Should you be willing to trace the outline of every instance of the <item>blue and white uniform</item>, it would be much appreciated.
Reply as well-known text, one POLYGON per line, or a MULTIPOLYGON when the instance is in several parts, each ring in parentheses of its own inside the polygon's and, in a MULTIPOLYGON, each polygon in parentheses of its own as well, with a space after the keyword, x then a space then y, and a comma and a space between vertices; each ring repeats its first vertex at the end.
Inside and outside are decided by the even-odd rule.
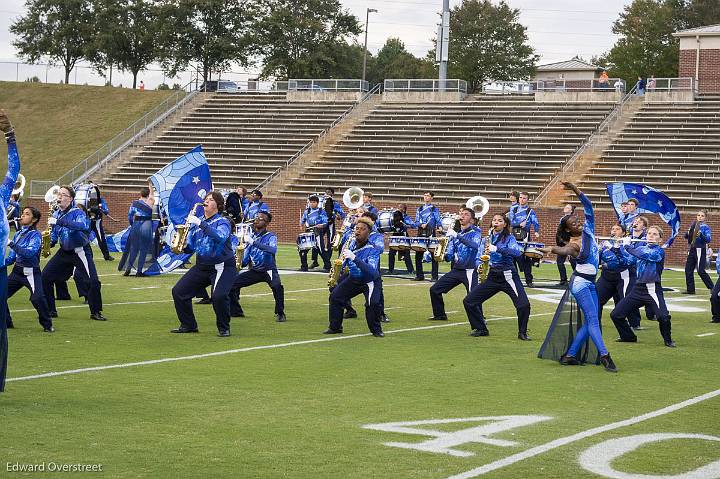
POLYGON ((365 212, 369 212, 375 215, 376 217, 378 214, 378 209, 371 203, 365 203, 361 206, 365 212))
POLYGON ((77 275, 77 284, 82 289, 87 289, 86 293, 90 311, 92 315, 101 314, 102 308, 101 283, 97 274, 90 242, 91 231, 89 218, 83 210, 71 203, 65 210, 58 210, 53 213, 53 217, 57 220, 51 231, 51 245, 59 244, 59 249, 46 265, 42 272, 43 287, 51 314, 57 313, 53 291, 54 283, 67 281, 73 274, 77 275))
POLYGON ((155 257, 155 249, 154 240, 155 236, 152 207, 142 200, 134 200, 129 209, 128 214, 128 221, 130 226, 130 230, 124 251, 118 266, 118 271, 125 271, 128 275, 133 267, 136 271, 138 276, 142 276, 146 268, 153 264, 155 257))
POLYGON ((232 317, 244 315, 239 302, 239 295, 240 289, 262 282, 267 283, 271 288, 275 302, 275 315, 284 314, 284 289, 277 268, 275 258, 277 251, 277 238, 275 234, 266 230, 261 233, 254 232, 251 236, 252 244, 246 245, 242 262, 242 267, 248 267, 247 271, 240 272, 235 278, 230 295, 232 317))
POLYGON ((100 198, 99 202, 97 207, 92 208, 89 212, 91 230, 97 241, 98 246, 102 253, 105 260, 113 259, 110 257, 102 221, 104 215, 109 215, 109 209, 104 198, 100 198))
POLYGON ((671 333, 671 317, 666 306, 662 289, 661 278, 664 265, 665 251, 661 246, 653 244, 642 244, 633 246, 624 246, 625 251, 637 259, 637 276, 635 285, 630 292, 615 308, 611 313, 611 317, 620 335, 621 341, 633 342, 637 341, 637 337, 632 330, 626 318, 630 312, 644 306, 650 317, 654 317, 658 321, 660 332, 666 344, 672 342, 671 333))
MULTIPOLYGON (((336 231, 337 226, 336 222, 342 222, 346 215, 342 207, 342 204, 336 201, 330 196, 326 196, 322 206, 327 218, 327 227, 323 229, 320 234, 319 243, 320 252, 327 267, 329 268, 332 254, 332 246, 336 231)), ((313 261, 316 261, 316 257, 313 255, 313 261)))
POLYGON ((380 320, 381 312, 381 287, 379 266, 380 260, 380 250, 369 241, 361 246, 353 240, 348 248, 355 253, 355 260, 344 259, 342 267, 343 273, 337 285, 330 294, 329 303, 329 330, 335 332, 342 332, 343 312, 349 300, 362 293, 365 297, 366 302, 365 307, 366 322, 371 333, 377 334, 382 332, 380 320))
POLYGON ((8 218, 10 225, 17 230, 19 230, 19 222, 22 211, 22 209, 19 201, 17 201, 10 199, 8 203, 9 207, 12 207, 12 212, 8 218))
MULTIPOLYGON (((406 267, 408 274, 414 274, 414 270, 412 261, 409 250, 402 251, 390 250, 388 257, 388 271, 390 274, 394 273, 396 255, 405 262, 406 267)), ((406 213, 402 215, 402 221, 398 222, 393 221, 393 229, 391 233, 392 236, 409 236, 408 231, 409 228, 415 228, 416 226, 412 218, 406 213)))
POLYGON ((597 291, 595 281, 599 266, 599 250, 595 237, 594 211, 591 203, 585 194, 580 193, 578 197, 584 209, 585 220, 580 240, 580 251, 576 259, 576 266, 575 271, 571 278, 569 288, 575 298, 584 319, 582 326, 577 332, 573 341, 565 355, 577 358, 578 352, 589 336, 593 342, 601 356, 606 356, 608 352, 603 340, 598 317, 599 308, 597 291))
POLYGON ((601 267, 600 276, 596 283, 596 287, 598 298, 598 319, 601 323, 603 307, 612 297, 616 306, 624 298, 634 285, 635 281, 635 275, 631 273, 629 266, 633 258, 620 245, 610 241, 605 241, 600 245, 599 252, 599 258, 601 267))
MULTIPOLYGON (((8 145, 8 167, 3 181, 0 187, 0 206, 6 211, 14 187, 20 170, 20 159, 16 143, 14 132, 4 134, 8 145)), ((5 317, 0 317, 0 392, 4 391, 5 380, 7 367, 8 347, 7 324, 8 319, 5 317)), ((0 248, 0 273, 0 301, 7 304, 7 267, 5 266, 5 247, 0 248)), ((0 244, 6 245, 9 237, 9 224, 6 215, 0 215, 0 244)), ((7 308, 0 308, 0 314, 6 316, 7 312, 7 308)))
MULTIPOLYGON (((8 299, 24 286, 31 291, 30 300, 37 312, 39 321, 45 330, 51 330, 53 325, 49 312, 43 288, 40 266, 41 235, 36 229, 25 226, 16 233, 8 246, 10 250, 5 261, 5 266, 15 265, 8 279, 8 299)), ((9 307, 5 313, 10 317, 9 307)))
MULTIPOLYGON (((491 244, 495 246, 498 250, 490 252, 490 266, 487 279, 473 288, 463 301, 464 306, 472 329, 487 333, 487 328, 482 308, 482 304, 499 292, 505 292, 511 299, 516 309, 518 317, 518 334, 527 335, 527 326, 530 314, 530 303, 526 294, 515 266, 515 259, 522 254, 522 249, 513 235, 506 232, 497 233, 493 231, 489 236, 491 244)), ((488 235, 481 242, 479 250, 485 252, 488 235)))
POLYGON ((246 222, 254 220, 259 212, 270 212, 269 207, 262 200, 250 202, 249 203, 249 199, 247 205, 243 208, 244 220, 246 222))
MULTIPOLYGON (((316 240, 313 249, 313 256, 315 260, 317 257, 317 253, 320 252, 319 247, 319 239, 320 235, 327 224, 328 220, 327 216, 324 210, 319 207, 315 208, 308 207, 305 210, 300 220, 300 226, 312 229, 314 232, 316 240)), ((306 271, 308 270, 307 258, 308 250, 299 250, 299 254, 301 265, 301 270, 306 271)), ((322 254, 322 258, 324 262, 324 269, 329 269, 329 255, 322 254)))
MULTIPOLYGON (((532 232, 539 232, 540 228, 536 213, 527 205, 523 206, 518 204, 508 213, 508 218, 510 222, 511 229, 515 232, 520 229, 523 230, 523 234, 524 240, 530 240, 530 236, 532 232), (520 226, 524 221, 526 226, 520 226)), ((532 259, 521 254, 516 260, 519 268, 524 274, 525 280, 527 285, 531 285, 533 281, 532 267, 533 263, 532 259)))
POLYGON ((461 231, 449 241, 444 260, 451 262, 451 270, 442 276, 429 290, 434 319, 447 319, 442 295, 447 293, 460 284, 464 285, 468 293, 477 286, 478 280, 476 262, 481 242, 481 234, 473 224, 461 231))
POLYGON ((198 326, 192 308, 192 298, 201 290, 210 285, 213 286, 211 299, 216 318, 216 324, 219 332, 229 331, 230 325, 230 304, 229 293, 233 285, 236 275, 235 253, 230 220, 218 213, 207 219, 203 218, 199 226, 192 225, 189 235, 185 253, 196 253, 196 264, 189 270, 185 274, 172 289, 172 294, 177 314, 183 328, 190 330, 197 330, 198 326))
MULTIPOLYGON (((434 204, 423 204, 417 208, 415 219, 415 225, 418 229, 417 236, 422 237, 434 237, 436 229, 441 226, 441 218, 439 210, 434 204), (421 225, 426 224, 424 228, 421 225)), ((424 274, 422 261, 425 252, 415 251, 415 269, 416 279, 420 280, 424 279, 424 274)), ((434 281, 438 279, 438 263, 432 260, 431 265, 431 277, 434 281)))
POLYGON ((695 286, 694 273, 697 272, 707 289, 713 289, 713 284, 711 279, 706 271, 707 261, 707 247, 710 243, 712 238, 710 226, 705 223, 698 224, 694 221, 689 230, 684 236, 688 243, 688 254, 685 266, 686 289, 688 293, 695 293, 695 286))
POLYGON ((712 317, 711 323, 720 323, 720 256, 716 261, 716 271, 718 275, 718 279, 713 288, 711 292, 710 298, 712 317))

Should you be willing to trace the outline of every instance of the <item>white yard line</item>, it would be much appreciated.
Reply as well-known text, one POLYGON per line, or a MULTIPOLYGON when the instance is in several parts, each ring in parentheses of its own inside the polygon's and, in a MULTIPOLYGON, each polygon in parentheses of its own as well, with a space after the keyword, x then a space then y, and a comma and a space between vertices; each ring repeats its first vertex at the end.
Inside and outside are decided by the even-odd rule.
POLYGON ((715 332, 710 332, 712 333, 708 333, 700 334, 696 335, 696 337, 703 337, 712 336, 716 334, 715 332))
POLYGON ((671 413, 692 405, 720 396, 720 389, 714 391, 647 413, 627 419, 582 431, 566 437, 560 438, 493 462, 487 464, 463 473, 451 476, 446 479, 470 479, 514 464, 539 455, 574 442, 623 427, 632 425, 671 413))
MULTIPOLYGON (((68 375, 107 370, 150 365, 188 360, 198 359, 252 351, 282 348, 286 347, 351 339, 370 336, 370 333, 342 336, 334 336, 315 339, 249 347, 185 356, 116 364, 75 369, 7 379, 7 382, 22 381, 68 375)), ((393 334, 436 329, 469 324, 464 322, 450 322, 441 324, 394 330, 386 330, 385 334, 393 334)), ((515 318, 517 316, 507 316, 488 319, 487 321, 496 321, 515 318)), ((545 316, 555 313, 540 313, 532 316, 545 316)))

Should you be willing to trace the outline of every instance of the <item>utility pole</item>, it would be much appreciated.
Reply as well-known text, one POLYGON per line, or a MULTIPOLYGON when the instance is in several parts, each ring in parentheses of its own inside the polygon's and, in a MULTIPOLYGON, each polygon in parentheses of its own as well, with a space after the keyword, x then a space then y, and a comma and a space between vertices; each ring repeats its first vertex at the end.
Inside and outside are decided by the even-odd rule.
POLYGON ((450 31, 450 17, 449 0, 443 0, 442 20, 438 28, 438 32, 436 48, 436 60, 439 64, 439 71, 440 89, 444 91, 447 78, 449 41, 450 31))
POLYGON ((370 8, 367 8, 366 13, 365 35, 364 46, 363 70, 362 77, 362 81, 364 82, 366 78, 366 74, 367 54, 368 50, 367 49, 367 37, 368 31, 369 13, 378 13, 378 10, 370 8))

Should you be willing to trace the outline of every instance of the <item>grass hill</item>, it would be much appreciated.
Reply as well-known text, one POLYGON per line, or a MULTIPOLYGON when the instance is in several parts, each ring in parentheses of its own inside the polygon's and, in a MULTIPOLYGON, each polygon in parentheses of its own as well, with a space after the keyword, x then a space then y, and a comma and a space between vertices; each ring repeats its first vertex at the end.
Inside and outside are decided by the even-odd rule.
POLYGON ((16 129, 22 164, 22 172, 28 181, 32 179, 55 179, 95 151, 113 137, 173 93, 168 91, 140 91, 123 88, 8 82, 0 82, 0 107, 5 109, 16 129))

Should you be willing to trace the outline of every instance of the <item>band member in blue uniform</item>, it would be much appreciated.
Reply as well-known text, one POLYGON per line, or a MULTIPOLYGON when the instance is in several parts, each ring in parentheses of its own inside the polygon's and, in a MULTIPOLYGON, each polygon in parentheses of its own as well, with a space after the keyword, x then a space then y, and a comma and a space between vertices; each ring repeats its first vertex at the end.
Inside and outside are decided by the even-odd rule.
POLYGON ((718 279, 713 288, 711 292, 710 298, 712 318, 710 323, 720 323, 720 259, 716 259, 716 271, 718 275, 718 279))
MULTIPOLYGON (((529 240, 534 228, 534 233, 535 239, 539 238, 539 223, 535 211, 528 205, 529 193, 525 192, 521 192, 519 196, 519 202, 517 206, 509 212, 508 216, 513 235, 519 243, 529 240)), ((532 259, 522 255, 517 258, 517 265, 524 274, 526 285, 531 288, 533 284, 532 263, 532 259)))
MULTIPOLYGON (((14 236, 8 246, 9 252, 5 262, 5 266, 15 265, 8 279, 8 299, 23 287, 27 287, 31 292, 30 301, 37 312, 39 321, 45 332, 54 332, 52 321, 48 308, 42 284, 40 266, 41 234, 36 230, 37 224, 41 217, 40 211, 33 207, 27 207, 23 210, 20 221, 21 228, 14 236)), ((8 318, 10 318, 9 307, 6 312, 8 318)))
POLYGON ((489 335, 482 308, 482 304, 499 292, 505 292, 511 299, 516 309, 518 317, 518 339, 529 340, 527 329, 530 313, 530 303, 523 287, 515 265, 515 259, 522 254, 522 249, 511 232, 509 226, 509 221, 504 214, 495 214, 492 219, 492 230, 483 240, 480 246, 480 251, 489 250, 490 261, 487 279, 473 288, 463 301, 464 306, 472 329, 470 335, 476 337, 489 335), (490 245, 486 246, 489 238, 490 245))
POLYGON ((363 195, 363 204, 362 209, 366 212, 372 213, 377 217, 379 212, 377 208, 372 204, 373 198, 373 194, 366 191, 363 195))
MULTIPOLYGON (((435 236, 436 229, 441 226, 441 218, 439 210, 432 202, 435 194, 427 190, 423 195, 424 204, 417 208, 415 219, 415 224, 417 228, 417 237, 431 237, 435 236)), ((415 281, 424 281, 423 260, 424 252, 415 251, 415 281)), ((432 260, 431 271, 431 276, 432 280, 438 280, 438 263, 432 260)))
POLYGON ((671 336, 671 317, 666 306, 662 289, 661 278, 664 265, 665 251, 660 245, 663 234, 662 229, 657 226, 652 226, 647 229, 647 244, 632 245, 627 237, 623 239, 623 246, 628 253, 637 259, 637 277, 635 285, 630 292, 615 308, 611 313, 611 317, 620 335, 619 342, 637 342, 637 338, 626 319, 630 311, 644 305, 649 315, 658 321, 660 332, 666 346, 675 348, 675 344, 671 336))
POLYGON ((458 233, 451 228, 446 234, 449 240, 444 260, 451 262, 451 268, 449 272, 440 277, 436 283, 429 290, 433 312, 433 316, 429 320, 448 320, 442 295, 447 293, 460 284, 464 285, 468 294, 476 287, 478 282, 478 274, 476 268, 476 261, 481 241, 481 235, 475 224, 475 212, 470 208, 462 208, 460 212, 460 225, 461 229, 458 233))
MULTIPOLYGON (((90 207, 87 213, 90 219, 91 230, 94 234, 99 248, 103 255, 104 260, 109 261, 113 261, 114 259, 109 253, 103 226, 103 216, 109 216, 110 212, 105 199, 99 196, 98 200, 98 204, 90 207)), ((88 181, 88 182, 97 188, 92 179, 88 181)), ((99 195, 99 187, 97 190, 99 195)))
POLYGON ((254 222, 254 232, 245 239, 246 245, 242 262, 243 267, 248 266, 248 270, 239 273, 235 278, 230 295, 231 309, 235 308, 242 310, 239 304, 239 289, 263 282, 267 283, 271 288, 275 302, 275 318, 277 322, 286 322, 286 316, 284 310, 284 289, 276 266, 275 257, 277 250, 277 238, 274 233, 267 231, 267 226, 272 220, 272 215, 267 212, 261 212, 256 215, 254 222))
POLYGON ((90 319, 103 321, 107 319, 102 313, 101 283, 98 277, 90 244, 90 238, 91 232, 89 219, 83 210, 74 205, 75 192, 70 186, 61 186, 58 196, 59 209, 48 219, 48 224, 52 226, 51 237, 51 245, 59 244, 60 248, 45 266, 42 272, 42 281, 51 317, 57 317, 57 312, 53 292, 53 285, 59 281, 67 281, 74 273, 78 275, 78 286, 83 285, 87 287, 87 300, 91 314, 90 319), (72 266, 76 269, 73 274, 72 266))
POLYGON ((585 219, 584 225, 580 225, 578 217, 574 215, 570 215, 561 222, 558 228, 558 234, 562 236, 567 245, 563 247, 547 247, 541 248, 542 252, 566 255, 576 258, 576 267, 571 279, 570 290, 575 299, 584 319, 582 326, 577 332, 573 341, 566 353, 560 359, 560 363, 564 365, 579 365, 578 352, 590 336, 600 355, 601 362, 608 372, 618 372, 616 367, 606 348, 603 340, 598 317, 598 297, 595 282, 599 264, 599 252, 595 237, 595 224, 592 203, 574 184, 567 182, 562 182, 566 189, 571 190, 575 193, 583 206, 585 219))
MULTIPOLYGON (((647 218, 635 212, 633 215, 626 232, 632 239, 645 239, 647 230, 649 223, 647 218)), ((628 317, 628 321, 632 329, 637 330, 643 329, 640 326, 641 317, 639 309, 634 309, 629 312, 628 317)), ((631 277, 630 281, 634 283, 637 277, 637 258, 625 252, 628 262, 628 270, 631 277)), ((628 206, 633 206, 637 200, 631 199, 634 201, 628 201, 628 206)), ((645 243, 635 242, 636 246, 645 243)))
MULTIPOLYGON (((568 260, 568 256, 562 255, 556 255, 556 262, 560 277, 560 281, 558 286, 563 286, 567 284, 567 273, 565 267, 565 262, 568 260)), ((566 204, 563 209, 563 216, 559 222, 563 222, 569 216, 573 215, 575 210, 574 205, 566 204)), ((556 245, 560 247, 566 246, 561 236, 563 235, 556 235, 556 245)), ((571 256, 569 259, 571 266, 574 271, 575 263, 575 259, 571 256)))
POLYGON ((684 236, 688 243, 688 254, 685 266, 686 290, 686 294, 695 294, 695 286, 694 273, 696 270, 707 289, 712 289, 713 285, 712 281, 705 269, 707 265, 707 256, 706 258, 707 247, 711 240, 711 230, 708 224, 705 223, 707 214, 703 211, 699 211, 696 216, 696 221, 694 221, 688 231, 684 236))
POLYGON ((174 333, 198 333, 198 326, 193 312, 192 299, 198 291, 212 285, 212 303, 216 318, 218 337, 230 337, 230 303, 229 294, 236 277, 235 253, 232 240, 232 227, 229 219, 221 215, 224 208, 224 201, 220 192, 210 191, 204 199, 203 209, 204 217, 199 219, 192 211, 186 220, 192 225, 185 252, 196 252, 196 264, 188 270, 172 289, 172 294, 177 314, 181 324, 178 328, 170 331, 174 333))
POLYGON ((271 212, 270 211, 269 207, 262 201, 263 193, 259 190, 256 189, 251 192, 250 199, 247 205, 243 211, 243 221, 252 221, 255 217, 259 211, 271 212))
MULTIPOLYGON (((373 227, 368 239, 369 243, 373 245, 382 257, 385 247, 385 238, 384 234, 379 232, 377 228, 377 215, 370 212, 365 212, 360 216, 368 218, 373 222, 373 227)), ((384 303, 384 289, 382 286, 382 274, 380 269, 380 276, 379 280, 380 284, 380 292, 378 313, 379 315, 380 321, 386 323, 390 321, 385 312, 384 303)), ((352 309, 352 305, 351 300, 349 300, 346 307, 352 309)))
POLYGON ((21 228, 19 224, 22 211, 18 195, 11 195, 7 211, 7 216, 10 226, 17 231, 21 228))
MULTIPOLYGON (((345 229, 345 230, 339 244, 338 249, 339 252, 343 251, 345 244, 349 241, 353 241, 354 230, 357 219, 361 216, 355 215, 351 215, 351 225, 345 229)), ((352 305, 352 300, 349 298, 344 306, 345 313, 344 314, 344 319, 352 319, 358 317, 357 312, 352 305)), ((347 276, 341 276, 339 280, 340 281, 344 280, 347 276)), ((330 291, 332 294, 332 289, 330 291)))
POLYGON ((237 186, 234 192, 229 193, 225 201, 225 213, 237 224, 243 221, 243 212, 249 203, 246 197, 247 191, 243 186, 237 186))
POLYGON ((613 305, 617 306, 635 284, 635 274, 630 271, 629 266, 634 263, 634 259, 621 246, 620 242, 625 232, 621 224, 611 226, 610 235, 615 240, 609 241, 603 241, 599 246, 599 254, 601 269, 599 278, 596 283, 596 287, 598 298, 598 319, 601 324, 603 307, 611 299, 615 300, 613 305))
POLYGON ((150 266, 154 261, 155 257, 153 212, 154 200, 150 195, 149 187, 144 187, 140 189, 139 199, 133 201, 128 212, 128 220, 130 227, 125 249, 118 265, 118 271, 124 271, 124 276, 128 276, 134 267, 137 276, 145 276, 144 272, 146 267, 150 266))
POLYGON ((505 214, 509 215, 510 212, 514 212, 518 205, 519 197, 520 193, 518 191, 514 190, 509 193, 508 200, 510 202, 510 206, 505 214))
MULTIPOLYGON (((415 228, 414 222, 407 213, 407 207, 404 203, 400 203, 393 215, 393 230, 391 234, 393 236, 408 236, 408 228, 415 228)), ((401 251, 390 250, 388 260, 388 273, 393 274, 394 272, 396 255, 405 262, 406 267, 408 274, 414 274, 414 270, 409 248, 408 250, 401 251)))
MULTIPOLYGON (((0 110, 0 128, 3 132, 8 146, 8 167, 3 181, 0 185, 0 207, 6 212, 10 198, 20 172, 20 160, 13 127, 4 110, 0 110)), ((7 308, 0 308, 0 392, 4 391, 5 381, 7 368, 8 352, 7 318, 6 320, 7 308)), ((0 304, 7 304, 7 269, 5 265, 5 246, 0 251, 0 297, 0 304)), ((6 214, 0 220, 0 244, 6 245, 9 237, 9 225, 6 214)))
POLYGON ((325 191, 325 199, 322 206, 327 218, 327 227, 323 229, 320 238, 320 250, 326 255, 323 259, 328 269, 332 253, 332 245, 337 229, 337 223, 342 221, 345 217, 345 213, 342 207, 342 204, 334 200, 334 188, 328 187, 325 191))
POLYGON ((626 202, 621 203, 621 210, 622 214, 619 219, 620 224, 622 224, 627 232, 633 236, 633 226, 635 219, 639 216, 639 212, 636 211, 638 205, 638 201, 634 198, 631 198, 626 202))
MULTIPOLYGON (((309 205, 304 211, 300 221, 300 225, 305 228, 314 232, 316 238, 316 242, 313 249, 318 248, 318 236, 327 225, 328 220, 324 211, 319 206, 319 197, 312 194, 309 198, 309 205)), ((301 271, 308 271, 307 255, 309 250, 299 250, 299 254, 301 265, 301 271)), ((329 255, 323 255, 324 269, 329 272, 329 255)), ((318 266, 314 262, 313 266, 318 266)))
POLYGON ((335 334, 342 333, 343 311, 348 300, 360 294, 364 295, 366 300, 365 311, 367 325, 374 337, 384 337, 380 320, 380 291, 382 287, 379 270, 380 254, 376 247, 368 240, 373 227, 373 221, 366 217, 362 217, 357 220, 355 227, 355 237, 348 248, 343 251, 342 255, 343 263, 342 267, 344 271, 340 281, 330 294, 329 303, 329 327, 323 334, 335 334))

